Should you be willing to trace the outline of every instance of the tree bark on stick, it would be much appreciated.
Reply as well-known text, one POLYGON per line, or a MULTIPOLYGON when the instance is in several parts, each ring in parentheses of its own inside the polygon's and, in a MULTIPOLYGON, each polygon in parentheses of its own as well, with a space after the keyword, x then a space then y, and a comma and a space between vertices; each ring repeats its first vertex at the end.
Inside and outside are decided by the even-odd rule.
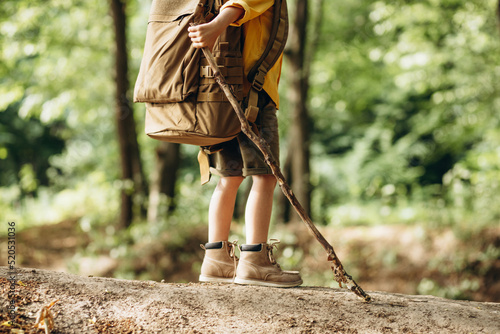
POLYGON ((282 191, 288 199, 300 217, 327 253, 328 259, 331 263, 331 267, 336 280, 340 286, 344 285, 367 303, 372 299, 347 273, 332 247, 319 231, 314 224, 287 184, 285 179, 271 152, 269 145, 263 138, 256 135, 251 129, 241 107, 228 84, 222 75, 210 50, 205 47, 202 50, 212 69, 216 80, 232 105, 241 124, 241 129, 258 148, 263 154, 266 162, 270 167, 279 184, 282 191))

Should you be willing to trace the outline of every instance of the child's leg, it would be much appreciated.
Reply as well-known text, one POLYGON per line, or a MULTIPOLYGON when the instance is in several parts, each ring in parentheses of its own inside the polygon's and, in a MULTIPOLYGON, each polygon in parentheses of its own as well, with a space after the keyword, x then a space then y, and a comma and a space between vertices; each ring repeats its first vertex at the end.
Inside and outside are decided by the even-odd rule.
POLYGON ((257 244, 267 242, 273 202, 273 195, 276 184, 276 179, 274 175, 265 174, 267 175, 252 175, 253 182, 247 202, 245 216, 246 244, 257 244))
POLYGON ((234 177, 221 177, 212 196, 209 208, 209 232, 208 241, 211 242, 228 241, 230 229, 237 192, 240 185, 244 178, 240 176, 236 176, 234 177))
POLYGON ((199 281, 204 282, 233 283, 238 260, 235 254, 236 245, 228 242, 230 227, 232 219, 237 191, 243 179, 240 175, 233 177, 221 177, 212 196, 209 208, 209 242, 202 246, 205 251, 205 255, 200 272, 199 281))
POLYGON ((247 204, 245 217, 246 231, 246 238, 247 244, 241 245, 240 257, 236 272, 235 283, 278 287, 294 287, 303 283, 299 272, 282 270, 280 266, 273 257, 273 250, 280 241, 267 243, 268 232, 272 208, 273 193, 276 183, 275 176, 267 174, 268 175, 252 175, 254 181, 247 204))

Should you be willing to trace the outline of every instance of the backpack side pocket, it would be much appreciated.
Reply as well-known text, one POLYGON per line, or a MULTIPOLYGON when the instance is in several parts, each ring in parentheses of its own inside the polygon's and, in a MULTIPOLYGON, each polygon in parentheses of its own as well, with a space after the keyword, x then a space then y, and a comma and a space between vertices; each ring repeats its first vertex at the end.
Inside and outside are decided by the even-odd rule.
POLYGON ((189 95, 196 94, 198 87, 200 50, 193 47, 188 36, 188 26, 193 21, 194 7, 182 8, 180 13, 176 14, 162 15, 163 8, 153 5, 147 29, 144 53, 134 91, 134 102, 167 103, 184 101, 189 95))

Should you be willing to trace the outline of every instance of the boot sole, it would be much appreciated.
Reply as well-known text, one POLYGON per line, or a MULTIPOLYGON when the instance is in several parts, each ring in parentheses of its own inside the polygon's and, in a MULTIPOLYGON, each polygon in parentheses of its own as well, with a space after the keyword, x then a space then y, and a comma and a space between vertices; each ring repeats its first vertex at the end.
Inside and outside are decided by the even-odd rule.
POLYGON ((211 276, 200 275, 199 278, 199 282, 203 282, 222 283, 234 283, 234 279, 232 278, 213 277, 211 276))
POLYGON ((302 280, 293 282, 274 282, 258 280, 247 279, 243 279, 236 277, 234 281, 234 283, 244 285, 256 285, 260 286, 277 287, 287 288, 291 287, 295 287, 300 285, 304 282, 302 280))

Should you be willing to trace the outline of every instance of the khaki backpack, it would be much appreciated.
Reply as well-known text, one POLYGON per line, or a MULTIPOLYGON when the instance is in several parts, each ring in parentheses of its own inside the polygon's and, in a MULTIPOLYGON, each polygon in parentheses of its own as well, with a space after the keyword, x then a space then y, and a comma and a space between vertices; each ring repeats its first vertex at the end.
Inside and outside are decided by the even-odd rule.
MULTIPOLYGON (((201 51, 193 47, 188 36, 188 27, 193 23, 208 21, 217 15, 222 4, 222 0, 153 0, 148 23, 144 52, 134 91, 134 102, 146 102, 145 131, 152 138, 169 142, 191 144, 206 147, 233 139, 241 130, 241 125, 230 103, 213 77, 213 73, 201 51), (200 4, 204 7, 199 18, 200 10, 196 11, 200 4)), ((247 119, 251 122, 255 121, 258 112, 257 103, 258 93, 262 88, 266 74, 282 53, 288 33, 288 20, 285 0, 276 0, 274 7, 275 18, 269 42, 261 58, 252 69, 247 78, 252 85, 252 89, 244 101, 247 119)), ((229 26, 218 39, 213 52, 222 74, 237 96, 238 101, 243 102, 243 70, 241 36, 242 28, 229 26)))

